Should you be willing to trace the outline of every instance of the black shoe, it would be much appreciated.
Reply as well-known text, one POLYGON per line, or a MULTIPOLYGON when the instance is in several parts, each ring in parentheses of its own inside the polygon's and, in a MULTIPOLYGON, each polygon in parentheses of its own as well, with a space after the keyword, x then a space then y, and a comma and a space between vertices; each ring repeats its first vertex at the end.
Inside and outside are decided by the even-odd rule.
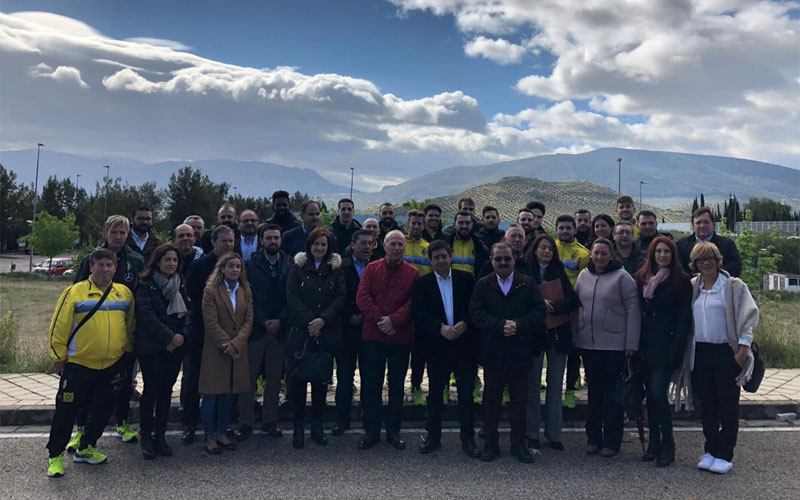
POLYGON ((586 446, 586 454, 591 455, 596 455, 600 453, 601 447, 596 445, 590 444, 586 446))
POLYGON ((170 446, 167 444, 164 433, 158 433, 153 435, 152 440, 155 451, 159 454, 163 456, 172 456, 173 452, 170 446))
POLYGON ((566 449, 565 448, 562 442, 558 441, 550 441, 549 444, 550 448, 551 448, 558 451, 563 451, 566 449))
POLYGON ((227 451, 232 451, 237 450, 238 446, 236 442, 232 441, 223 442, 219 440, 217 440, 217 444, 227 451))
POLYGON ((656 463, 656 467, 665 467, 670 465, 674 463, 675 459, 675 445, 674 441, 669 443, 662 443, 662 446, 657 458, 656 463))
POLYGON ((359 450, 366 450, 372 447, 376 444, 380 442, 380 436, 377 434, 372 434, 368 433, 363 436, 359 442, 358 447, 359 450))
POLYGON ((650 434, 651 437, 646 452, 642 455, 641 460, 647 462, 653 462, 659 454, 661 446, 661 444, 659 440, 653 437, 653 433, 650 434))
POLYGON ((246 424, 241 424, 235 434, 235 438, 237 442, 242 442, 248 439, 253 432, 253 428, 246 424))
POLYGON ((600 452, 600 456, 605 458, 609 458, 613 457, 617 455, 619 451, 611 448, 603 447, 600 452))
POLYGON ((423 454, 428 454, 433 452, 441 447, 441 443, 440 439, 434 439, 429 435, 423 439, 423 444, 419 448, 419 452, 423 454))
POLYGON ((500 454, 499 445, 495 443, 491 443, 487 442, 484 446, 484 448, 480 455, 480 459, 485 462, 494 461, 500 454))
POLYGON ((321 446, 325 446, 328 442, 323 429, 322 424, 320 419, 312 421, 310 434, 312 439, 317 445, 321 446))
POLYGON ((404 450, 406 446, 404 442, 400 437, 398 433, 387 433, 386 439, 387 443, 388 443, 398 450, 404 450))
POLYGON ((531 449, 540 450, 540 441, 537 439, 525 438, 524 445, 525 443, 525 447, 531 449))
POLYGON ((182 444, 187 445, 192 444, 195 440, 195 427, 184 427, 181 439, 182 444))
POLYGON ((335 436, 340 436, 345 434, 345 432, 351 428, 350 422, 340 422, 335 424, 330 433, 335 436))
POLYGON ((304 432, 303 423, 294 423, 292 444, 294 449, 300 449, 304 447, 304 432))
POLYGON ((156 458, 156 452, 154 451, 153 442, 151 437, 145 434, 143 434, 140 441, 143 457, 146 460, 152 460, 156 458))
POLYGON ((282 430, 278 428, 276 422, 267 422, 262 425, 261 430, 266 434, 271 437, 276 438, 281 437, 283 434, 282 430))
POLYGON ((516 457, 520 462, 525 463, 534 463, 534 458, 527 447, 523 441, 518 443, 512 444, 510 451, 511 455, 516 457))
POLYGON ((480 451, 473 439, 466 439, 462 441, 461 450, 468 456, 472 458, 478 458, 482 455, 480 451))

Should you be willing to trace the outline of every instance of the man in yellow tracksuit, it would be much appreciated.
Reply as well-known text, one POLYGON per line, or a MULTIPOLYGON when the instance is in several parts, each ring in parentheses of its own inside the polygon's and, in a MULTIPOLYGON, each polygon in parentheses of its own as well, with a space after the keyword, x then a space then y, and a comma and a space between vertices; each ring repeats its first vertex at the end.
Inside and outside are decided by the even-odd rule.
POLYGON ((49 332, 49 351, 54 363, 53 371, 61 376, 48 444, 49 458, 48 477, 63 476, 63 458, 77 412, 82 408, 88 411, 86 429, 73 459, 77 463, 100 464, 108 458, 94 448, 112 413, 114 397, 123 387, 125 378, 122 357, 131 351, 134 327, 134 295, 126 286, 112 282, 116 269, 116 256, 111 250, 100 248, 90 254, 90 275, 88 279, 74 284, 63 292, 56 306, 49 332), (102 299, 107 290, 107 295, 95 312, 87 320, 83 321, 102 299))
MULTIPOLYGON (((409 231, 404 252, 404 261, 415 267, 419 272, 419 277, 431 272, 431 265, 427 254, 427 250, 430 243, 423 238, 423 231, 425 231, 425 214, 421 211, 413 209, 408 212, 407 219, 409 231)), ((413 403, 420 407, 426 403, 422 394, 421 385, 423 380, 426 362, 424 355, 423 343, 419 338, 415 337, 410 354, 411 378, 411 392, 413 403)))

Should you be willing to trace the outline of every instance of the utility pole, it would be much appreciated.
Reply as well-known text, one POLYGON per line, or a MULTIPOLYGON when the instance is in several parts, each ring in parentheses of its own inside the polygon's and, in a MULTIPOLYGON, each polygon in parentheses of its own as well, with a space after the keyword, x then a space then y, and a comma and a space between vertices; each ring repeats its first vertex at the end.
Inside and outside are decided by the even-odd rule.
POLYGON ((619 158, 617 159, 618 165, 618 195, 621 195, 621 164, 622 160, 623 159, 619 158))
POLYGON ((648 183, 645 181, 641 181, 640 179, 639 186, 639 206, 641 211, 642 201, 642 185, 648 183))
POLYGON ((107 165, 103 167, 107 170, 105 181, 105 195, 104 210, 104 214, 102 224, 103 229, 105 228, 105 224, 107 219, 108 203, 108 187, 110 171, 110 166, 107 165))
MULTIPOLYGON (((38 175, 39 171, 40 149, 45 145, 41 143, 37 143, 37 158, 36 162, 35 183, 34 191, 33 208, 33 216, 32 221, 31 232, 33 235, 36 219, 37 208, 38 194, 38 175)), ((33 249, 28 245, 27 245, 29 253, 29 273, 33 272, 32 271, 33 257, 33 249)))
POLYGON ((354 167, 350 167, 351 173, 351 179, 350 194, 350 198, 352 201, 353 193, 353 185, 354 171, 354 167))

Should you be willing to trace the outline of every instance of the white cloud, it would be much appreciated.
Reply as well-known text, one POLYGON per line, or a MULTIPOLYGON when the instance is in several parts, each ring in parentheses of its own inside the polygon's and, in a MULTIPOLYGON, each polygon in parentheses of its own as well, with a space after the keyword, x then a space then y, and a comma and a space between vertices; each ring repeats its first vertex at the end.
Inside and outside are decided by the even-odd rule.
POLYGON ((39 65, 31 67, 29 73, 32 77, 39 78, 49 78, 64 83, 77 85, 82 88, 89 88, 88 84, 82 80, 80 72, 78 69, 70 66, 59 66, 53 71, 51 67, 44 63, 37 64, 39 65))
POLYGON ((141 37, 126 38, 127 41, 139 44, 151 45, 157 47, 163 47, 178 51, 183 51, 190 50, 191 47, 177 41, 159 38, 141 37))
POLYGON ((481 57, 492 60, 500 64, 506 64, 519 63, 522 59, 526 52, 526 49, 520 45, 514 44, 504 39, 491 39, 483 36, 479 36, 465 44, 464 49, 466 54, 471 57, 481 57))

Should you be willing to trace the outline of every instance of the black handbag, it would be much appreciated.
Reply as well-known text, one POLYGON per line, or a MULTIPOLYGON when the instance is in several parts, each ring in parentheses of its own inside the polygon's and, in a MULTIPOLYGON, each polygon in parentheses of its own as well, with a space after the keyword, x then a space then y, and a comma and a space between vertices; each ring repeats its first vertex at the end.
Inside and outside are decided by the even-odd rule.
POLYGON ((332 379, 333 371, 333 357, 331 353, 326 353, 318 339, 307 338, 303 345, 303 349, 294 353, 291 374, 293 378, 303 381, 318 382, 327 382, 332 379), (309 348, 309 343, 313 341, 316 345, 316 349, 309 348))
POLYGON ((763 379, 765 372, 765 368, 760 357, 760 350, 758 344, 752 341, 751 349, 754 359, 754 364, 751 378, 743 387, 744 390, 751 393, 756 393, 763 379))
POLYGON ((641 373, 633 368, 631 358, 626 358, 626 361, 614 388, 613 397, 616 402, 624 407, 628 415, 632 417, 639 415, 641 411, 641 404, 644 398, 644 390, 643 381, 641 373))

